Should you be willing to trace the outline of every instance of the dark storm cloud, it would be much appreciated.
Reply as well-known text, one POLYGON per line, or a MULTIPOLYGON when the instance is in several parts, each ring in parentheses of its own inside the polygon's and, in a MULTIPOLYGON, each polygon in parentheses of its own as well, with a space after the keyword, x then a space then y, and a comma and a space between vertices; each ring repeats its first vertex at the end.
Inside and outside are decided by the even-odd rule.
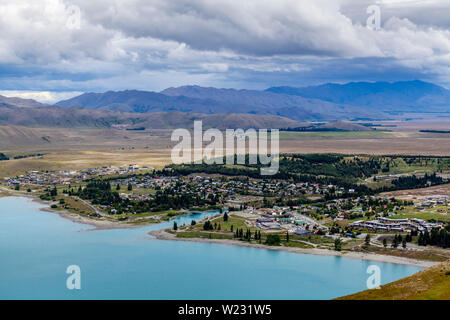
POLYGON ((450 44, 449 21, 446 15, 450 7, 449 1, 385 0, 381 1, 331 0, 298 1, 294 0, 189 0, 131 0, 127 1, 49 0, 32 1, 20 0, 14 2, 0 1, 0 29, 6 31, 0 37, 0 89, 23 89, 55 91, 100 91, 130 88, 157 90, 170 86, 193 84, 227 87, 263 88, 272 85, 285 84, 300 85, 331 81, 341 82, 355 80, 404 80, 420 78, 444 84, 450 83, 450 44), (367 5, 378 4, 381 11, 381 29, 376 32, 365 27, 367 5))

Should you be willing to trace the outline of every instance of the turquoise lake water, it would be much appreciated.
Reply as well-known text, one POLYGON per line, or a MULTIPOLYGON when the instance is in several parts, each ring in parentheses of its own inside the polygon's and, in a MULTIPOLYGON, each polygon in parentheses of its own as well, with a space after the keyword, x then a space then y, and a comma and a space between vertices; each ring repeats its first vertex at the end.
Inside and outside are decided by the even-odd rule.
MULTIPOLYGON (((329 299, 366 289, 367 267, 373 263, 380 267, 382 284, 394 281, 422 270, 416 267, 336 257, 301 254, 218 244, 157 240, 147 235, 148 231, 173 226, 171 222, 134 229, 94 230, 90 226, 74 223, 56 214, 39 210, 45 206, 21 197, 0 198, 0 299, 329 299), (66 285, 66 270, 69 265, 78 265, 81 269, 81 290, 67 290, 66 285)), ((216 213, 209 212, 176 219, 179 225, 203 218, 216 213)))

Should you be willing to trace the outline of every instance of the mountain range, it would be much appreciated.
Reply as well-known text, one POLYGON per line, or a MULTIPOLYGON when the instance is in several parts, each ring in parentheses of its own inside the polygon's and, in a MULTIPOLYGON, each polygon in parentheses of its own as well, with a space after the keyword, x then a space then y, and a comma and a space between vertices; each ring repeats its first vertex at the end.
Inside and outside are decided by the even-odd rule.
POLYGON ((365 108, 376 108, 381 111, 389 113, 410 112, 450 112, 450 91, 444 88, 434 84, 417 80, 413 81, 393 82, 394 83, 385 82, 353 82, 345 84, 325 84, 317 86, 313 86, 297 88, 293 87, 271 87, 265 91, 268 92, 298 96, 325 101, 332 103, 354 106, 359 106, 365 108))
POLYGON ((158 93, 145 91, 129 90, 116 92, 112 91, 101 93, 86 93, 70 99, 58 102, 57 106, 68 107, 81 107, 93 109, 143 113, 150 112, 178 111, 210 114, 223 113, 239 113, 277 115, 299 121, 320 121, 366 119, 386 119, 392 115, 407 112, 450 112, 450 91, 434 84, 416 80, 418 81, 388 82, 353 82, 345 84, 326 84, 317 86, 301 87, 272 87, 263 91, 254 90, 219 89, 210 87, 188 86, 166 89, 158 93))
POLYGON ((185 86, 177 88, 169 88, 159 93, 133 90, 115 92, 111 91, 104 93, 86 93, 68 100, 58 102, 56 105, 64 107, 82 107, 91 109, 142 113, 155 112, 175 111, 210 114, 228 113, 275 115, 301 121, 310 120, 326 120, 332 114, 334 119, 346 119, 354 117, 367 117, 371 115, 355 107, 338 105, 330 102, 290 95, 273 93, 264 91, 206 88, 195 86, 185 86))
POLYGON ((434 84, 420 81, 402 82, 353 82, 345 84, 327 84, 305 87, 272 87, 265 90, 252 90, 220 89, 210 87, 188 86, 166 89, 160 92, 154 92, 133 90, 99 93, 85 93, 76 97, 58 102, 54 105, 47 105, 28 99, 0 97, 0 125, 17 125, 33 127, 105 127, 120 126, 130 128, 157 128, 192 127, 193 120, 202 119, 205 127, 229 128, 284 128, 303 127, 305 121, 335 121, 360 119, 375 120, 396 117, 404 113, 450 112, 450 91, 434 84))

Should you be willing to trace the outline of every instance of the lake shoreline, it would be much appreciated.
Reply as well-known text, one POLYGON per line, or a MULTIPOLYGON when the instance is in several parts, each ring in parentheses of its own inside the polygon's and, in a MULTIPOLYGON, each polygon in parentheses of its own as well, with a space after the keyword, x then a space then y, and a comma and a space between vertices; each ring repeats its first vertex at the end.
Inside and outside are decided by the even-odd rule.
MULTIPOLYGON (((94 229, 90 229, 90 231, 100 230, 119 229, 124 229, 137 228, 149 226, 164 222, 165 221, 151 222, 147 221, 147 222, 133 224, 125 222, 117 221, 106 220, 103 218, 98 219, 75 213, 69 211, 64 209, 55 210, 50 207, 52 201, 43 200, 34 194, 21 191, 12 190, 9 194, 0 194, 0 198, 3 197, 22 197, 46 206, 48 206, 44 208, 40 208, 41 211, 43 211, 57 214, 63 218, 67 219, 75 223, 78 223, 88 225, 95 227, 94 229)), ((188 212, 190 211, 182 211, 185 213, 177 216, 182 216, 196 211, 188 212)), ((1 190, 7 191, 3 188, 0 188, 0 192, 1 190)))
POLYGON ((24 193, 14 193, 6 197, 23 197, 40 204, 48 207, 38 209, 41 211, 57 214, 61 217, 69 220, 75 223, 78 223, 95 227, 95 228, 88 230, 90 231, 101 230, 118 229, 137 228, 143 225, 134 225, 118 222, 105 220, 101 220, 88 217, 78 214, 70 212, 66 210, 55 210, 50 207, 50 202, 41 199, 32 194, 24 193))
MULTIPOLYGON (((10 281, 0 285, 0 293, 8 299, 16 293, 16 288, 22 289, 18 298, 61 299, 74 299, 73 293, 65 290, 65 278, 57 275, 64 273, 68 265, 78 265, 89 272, 89 276, 98 280, 90 286, 89 290, 82 290, 76 298, 91 299, 226 299, 237 296, 241 299, 291 299, 294 294, 299 299, 331 299, 364 290, 366 282, 366 269, 370 263, 354 259, 322 258, 312 255, 284 254, 273 251, 240 248, 236 246, 218 246, 211 244, 198 244, 185 242, 161 241, 147 235, 152 229, 171 228, 171 223, 137 229, 130 229, 90 232, 93 228, 70 222, 40 209, 48 206, 32 201, 31 197, 11 197, 2 201, 2 236, 9 242, 1 269, 10 281), (23 285, 23 275, 38 258, 40 270, 23 285), (250 285, 248 291, 236 291, 236 284, 247 282, 256 285, 250 285), (222 270, 236 270, 240 273, 217 277, 222 270), (179 272, 180 262, 192 272, 189 276, 179 272), (120 277, 124 270, 132 270, 128 277, 120 277), (41 287, 44 291, 36 292, 34 287, 41 287), (283 277, 278 273, 283 269, 283 277), (198 279, 208 279, 199 283, 198 279), (159 290, 148 290, 153 287, 159 290)), ((423 270, 419 267, 384 264, 379 264, 385 283, 391 282, 423 270)), ((214 212, 177 220, 183 223, 193 219, 200 221, 214 212)))
POLYGON ((101 230, 121 229, 136 228, 143 226, 141 225, 134 225, 111 221, 105 220, 99 220, 83 216, 64 210, 59 211, 48 208, 42 208, 39 210, 43 211, 57 214, 61 217, 69 220, 76 223, 93 226, 96 227, 90 231, 101 230))
POLYGON ((279 251, 302 254, 308 254, 324 256, 333 256, 354 259, 388 263, 406 265, 427 268, 439 264, 439 262, 419 260, 393 256, 365 253, 346 251, 348 252, 340 252, 323 249, 310 249, 300 248, 269 246, 228 239, 215 239, 193 238, 178 238, 173 234, 166 231, 169 229, 164 229, 160 230, 156 230, 148 232, 148 235, 152 236, 159 240, 181 241, 215 243, 219 244, 240 246, 279 251))
MULTIPOLYGON (((148 235, 152 236, 159 240, 185 241, 190 242, 205 242, 256 248, 304 254, 344 257, 355 259, 406 265, 415 266, 423 268, 427 268, 440 263, 438 262, 412 259, 401 257, 355 252, 339 252, 330 250, 313 248, 313 249, 286 247, 280 247, 268 246, 261 244, 256 244, 234 240, 226 239, 183 238, 176 238, 173 234, 166 231, 168 229, 161 229, 148 232, 148 235)), ((56 210, 46 207, 39 210, 57 214, 61 217, 69 220, 73 222, 96 227, 88 231, 119 229, 123 229, 138 228, 148 226, 153 224, 145 224, 134 225, 115 221, 99 220, 73 213, 66 210, 56 210)), ((48 206, 49 202, 42 200, 31 194, 20 193, 16 193, 9 196, 24 197, 41 204, 48 206)))

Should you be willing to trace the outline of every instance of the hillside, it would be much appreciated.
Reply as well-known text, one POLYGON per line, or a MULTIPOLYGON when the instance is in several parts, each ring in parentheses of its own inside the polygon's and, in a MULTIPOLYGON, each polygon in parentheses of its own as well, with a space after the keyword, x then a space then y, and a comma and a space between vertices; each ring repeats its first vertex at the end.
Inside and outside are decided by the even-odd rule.
POLYGON ((52 106, 36 108, 25 108, 6 105, 0 105, 0 125, 15 125, 29 127, 64 127, 68 128, 79 127, 108 127, 113 124, 126 123, 132 124, 133 116, 128 116, 121 113, 113 112, 109 112, 95 111, 87 109, 77 108, 66 109, 52 106))
MULTIPOLYGON (((141 113, 154 112, 179 111, 186 112, 213 113, 224 112, 223 110, 226 106, 215 101, 204 99, 198 99, 181 96, 182 97, 172 97, 160 93, 134 90, 117 91, 110 91, 103 93, 85 93, 79 96, 70 99, 57 102, 55 105, 63 107, 82 107, 90 109, 116 111, 141 113)), ((233 107, 228 111, 233 112, 233 107)))
POLYGON ((32 128, 29 128, 17 126, 0 126, 0 139, 4 141, 6 140, 12 144, 20 144, 24 142, 36 142, 41 140, 41 136, 38 131, 32 128))
POLYGON ((32 99, 25 99, 14 97, 7 97, 0 95, 0 105, 8 105, 20 107, 26 107, 30 108, 41 107, 48 106, 46 105, 38 102, 32 99))
POLYGON ((298 88, 292 87, 272 87, 266 90, 268 92, 318 99, 334 103, 358 106, 365 108, 375 108, 380 111, 394 113, 401 111, 420 112, 450 112, 450 91, 434 84, 416 80, 418 81, 388 82, 353 82, 345 84, 336 84, 330 83, 316 86, 302 87, 298 88))
POLYGON ((293 127, 304 125, 304 123, 281 117, 268 115, 242 114, 197 114, 180 112, 176 111, 170 112, 142 113, 130 113, 114 111, 94 110, 82 108, 64 108, 55 106, 35 108, 24 108, 7 105, 0 105, 0 126, 12 126, 10 125, 29 127, 50 127, 73 128, 108 128, 118 125, 124 128, 132 128, 143 127, 151 129, 192 128, 194 120, 203 120, 204 129, 212 127, 222 129, 228 128, 232 129, 237 128, 268 128, 266 129, 293 127))
POLYGON ((306 124, 304 123, 293 120, 287 118, 269 115, 241 114, 230 113, 226 114, 206 114, 186 113, 174 111, 172 112, 163 112, 153 113, 145 115, 146 120, 133 126, 136 127, 142 126, 148 128, 156 128, 160 129, 173 128, 193 128, 194 120, 202 120, 204 128, 230 129, 243 128, 241 129, 254 128, 258 129, 267 128, 277 128, 294 127, 304 125, 306 124))
POLYGON ((406 278, 381 286, 381 289, 368 290, 336 299, 339 300, 425 300, 450 300, 450 260, 449 260, 432 267, 426 269, 418 273, 406 278))

